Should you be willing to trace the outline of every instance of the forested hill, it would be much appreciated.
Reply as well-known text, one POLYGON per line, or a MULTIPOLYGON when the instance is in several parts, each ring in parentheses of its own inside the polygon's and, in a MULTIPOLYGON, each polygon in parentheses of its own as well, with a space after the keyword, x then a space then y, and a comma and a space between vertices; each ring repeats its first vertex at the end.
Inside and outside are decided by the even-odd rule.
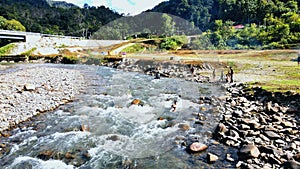
MULTIPOLYGON (((202 42, 208 37, 214 48, 230 48, 239 49, 263 47, 264 48, 297 48, 300 44, 300 12, 299 10, 300 0, 170 0, 161 3, 149 11, 154 12, 161 12, 175 15, 183 18, 191 22, 198 27, 204 32, 202 42)), ((200 39, 197 43, 198 45, 203 44, 200 39)))
POLYGON ((215 20, 232 21, 238 24, 246 24, 255 23, 258 25, 265 24, 265 19, 271 15, 274 18, 282 18, 289 14, 291 15, 293 13, 299 14, 299 10, 300 0, 170 0, 161 3, 149 11, 156 12, 160 12, 172 14, 183 18, 193 22, 197 26, 203 31, 207 29, 212 27, 215 20))
POLYGON ((103 25, 107 24, 111 21, 121 17, 121 15, 103 6, 99 7, 91 7, 85 4, 84 9, 71 4, 61 2, 57 3, 50 3, 46 0, 0 0, 0 16, 2 16, 8 20, 16 20, 26 27, 26 31, 35 32, 39 32, 49 34, 56 34, 78 36, 88 36, 99 29, 103 25))

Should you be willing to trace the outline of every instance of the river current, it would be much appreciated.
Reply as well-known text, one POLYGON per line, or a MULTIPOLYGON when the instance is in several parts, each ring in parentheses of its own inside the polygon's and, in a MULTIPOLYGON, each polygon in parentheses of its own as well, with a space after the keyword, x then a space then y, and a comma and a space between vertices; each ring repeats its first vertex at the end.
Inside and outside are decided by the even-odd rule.
MULTIPOLYGON (((217 105, 208 104, 199 102, 199 97, 217 97, 224 94, 224 90, 217 84, 191 82, 175 78, 168 78, 154 79, 154 77, 132 72, 127 72, 106 67, 79 65, 42 65, 33 66, 44 66, 59 67, 82 70, 88 82, 83 90, 75 97, 73 102, 60 106, 57 110, 39 115, 28 122, 22 127, 13 130, 13 135, 7 138, 2 138, 1 142, 11 146, 10 152, 0 157, 0 168, 14 169, 35 168, 41 169, 60 168, 78 168, 82 169, 103 168, 208 168, 233 167, 230 163, 225 160, 226 151, 233 151, 215 142, 212 138, 212 132, 218 123, 220 116, 217 110, 217 105), (185 146, 178 143, 180 139, 188 137, 194 135, 199 141, 208 145, 208 151, 213 150, 221 159, 212 165, 207 163, 205 153, 191 154, 185 151, 185 146), (196 113, 202 113, 206 119, 204 125, 196 125, 193 120, 196 113), (176 112, 170 112, 170 108, 174 100, 178 101, 176 112), (179 124, 188 124, 191 129, 185 130, 180 129, 179 124), (135 99, 141 100, 142 105, 130 104, 135 99)), ((21 68, 33 67, 24 64, 21 68)), ((1 73, 8 73, 8 70, 1 73)), ((15 71, 20 68, 16 69, 10 71, 15 71)))

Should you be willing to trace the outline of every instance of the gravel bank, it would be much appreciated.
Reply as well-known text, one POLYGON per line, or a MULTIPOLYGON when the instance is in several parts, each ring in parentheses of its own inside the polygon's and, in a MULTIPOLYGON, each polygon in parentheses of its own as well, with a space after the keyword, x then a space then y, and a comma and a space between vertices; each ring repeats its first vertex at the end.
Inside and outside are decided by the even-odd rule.
POLYGON ((53 110, 60 105, 70 101, 84 84, 84 79, 81 73, 77 70, 60 68, 40 67, 31 68, 20 70, 16 72, 5 74, 0 76, 0 132, 8 129, 40 113, 53 110))

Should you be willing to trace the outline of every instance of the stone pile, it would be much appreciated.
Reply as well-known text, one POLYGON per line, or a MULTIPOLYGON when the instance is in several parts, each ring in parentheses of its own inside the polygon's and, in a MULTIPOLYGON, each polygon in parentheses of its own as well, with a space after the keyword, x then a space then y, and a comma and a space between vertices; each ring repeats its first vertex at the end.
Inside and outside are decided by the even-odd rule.
POLYGON ((199 65, 194 67, 194 71, 192 75, 191 66, 189 65, 180 63, 172 61, 163 61, 165 62, 160 61, 150 60, 128 59, 123 59, 123 60, 115 62, 111 62, 103 63, 103 66, 106 66, 124 70, 125 71, 134 72, 138 72, 153 76, 156 76, 158 72, 161 77, 180 78, 182 78, 189 81, 206 82, 210 82, 208 81, 210 80, 208 76, 200 75, 204 72, 211 71, 213 70, 213 68, 210 64, 206 63, 203 63, 203 65, 199 65))
POLYGON ((214 133, 215 138, 226 145, 238 148, 239 150, 238 156, 239 158, 236 167, 247 168, 300 168, 300 154, 299 99, 299 95, 288 93, 284 97, 290 99, 284 99, 283 94, 273 94, 264 91, 260 88, 250 90, 244 84, 226 84, 227 94, 224 107, 222 110, 222 118, 214 133))
POLYGON ((82 75, 78 70, 58 68, 42 67, 38 67, 34 68, 29 68, 6 74, 0 76, 0 134, 5 135, 3 131, 15 126, 20 123, 40 113, 53 110, 62 104, 69 102, 82 87, 84 83, 84 79, 82 75))

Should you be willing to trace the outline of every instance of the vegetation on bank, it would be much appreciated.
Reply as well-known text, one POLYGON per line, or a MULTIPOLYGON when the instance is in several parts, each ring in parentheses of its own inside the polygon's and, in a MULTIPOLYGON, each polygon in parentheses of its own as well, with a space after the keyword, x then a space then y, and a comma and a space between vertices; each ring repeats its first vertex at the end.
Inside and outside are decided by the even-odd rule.
POLYGON ((61 63, 66 64, 74 64, 78 63, 79 59, 77 56, 71 55, 64 55, 62 58, 61 63))
POLYGON ((186 36, 171 36, 169 37, 158 38, 148 39, 141 39, 140 41, 136 41, 136 43, 122 50, 122 52, 130 53, 134 53, 149 52, 175 50, 182 49, 182 48, 187 46, 188 44, 188 40, 186 36))
POLYGON ((37 50, 37 48, 35 47, 31 49, 24 52, 19 55, 23 56, 30 57, 35 50, 37 50))
POLYGON ((122 50, 122 52, 131 53, 138 53, 142 52, 147 48, 144 46, 142 45, 144 44, 138 43, 136 44, 135 44, 126 48, 122 50))
POLYGON ((17 45, 13 44, 10 44, 6 45, 0 48, 0 56, 9 54, 15 47, 17 45))

